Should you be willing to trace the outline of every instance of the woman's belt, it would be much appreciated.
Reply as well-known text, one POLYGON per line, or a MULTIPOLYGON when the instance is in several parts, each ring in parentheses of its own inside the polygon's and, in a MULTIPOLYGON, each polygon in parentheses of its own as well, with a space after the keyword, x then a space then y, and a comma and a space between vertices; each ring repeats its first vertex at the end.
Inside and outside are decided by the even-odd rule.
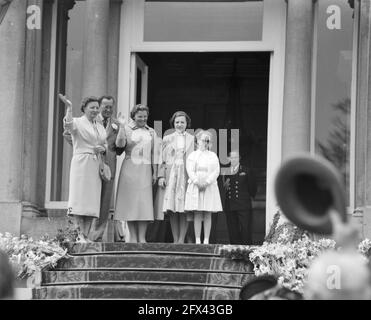
POLYGON ((93 159, 97 159, 97 155, 96 153, 92 151, 87 150, 85 151, 78 151, 73 154, 73 156, 78 155, 91 155, 95 158, 93 159))
POLYGON ((90 154, 94 155, 96 154, 95 152, 90 150, 85 150, 87 151, 78 151, 73 153, 73 155, 86 154, 90 154))

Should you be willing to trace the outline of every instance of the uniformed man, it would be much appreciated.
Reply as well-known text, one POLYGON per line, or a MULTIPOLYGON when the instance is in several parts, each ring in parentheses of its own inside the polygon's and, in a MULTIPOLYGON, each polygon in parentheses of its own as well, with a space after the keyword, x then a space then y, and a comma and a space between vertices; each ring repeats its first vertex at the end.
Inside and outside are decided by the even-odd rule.
POLYGON ((251 228, 252 224, 252 199, 256 196, 257 188, 255 178, 251 171, 246 167, 240 164, 240 156, 238 151, 231 151, 228 158, 230 162, 230 171, 224 172, 222 179, 225 193, 224 210, 226 217, 230 243, 233 244, 252 244, 252 232, 251 228))

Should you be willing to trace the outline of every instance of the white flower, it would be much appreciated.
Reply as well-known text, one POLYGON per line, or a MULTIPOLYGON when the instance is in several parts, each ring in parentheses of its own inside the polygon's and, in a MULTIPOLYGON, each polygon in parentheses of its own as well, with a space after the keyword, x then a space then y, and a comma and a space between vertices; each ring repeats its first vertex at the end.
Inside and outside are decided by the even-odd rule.
POLYGON ((114 130, 118 130, 118 126, 114 123, 111 124, 111 125, 114 130))
POLYGON ((371 240, 367 238, 365 239, 359 244, 358 248, 359 252, 360 252, 365 255, 367 255, 369 251, 371 248, 371 240))

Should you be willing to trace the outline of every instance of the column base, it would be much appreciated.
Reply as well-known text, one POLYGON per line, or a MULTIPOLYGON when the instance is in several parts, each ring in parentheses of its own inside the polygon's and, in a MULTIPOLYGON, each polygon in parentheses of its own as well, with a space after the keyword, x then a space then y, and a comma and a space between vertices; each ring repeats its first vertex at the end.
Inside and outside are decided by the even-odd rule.
POLYGON ((22 234, 28 234, 27 230, 28 231, 32 231, 24 228, 23 229, 24 220, 37 218, 37 219, 41 216, 40 211, 37 205, 33 203, 23 201, 25 202, 0 202, 0 220, 1 218, 0 231, 2 233, 9 232, 15 236, 19 236, 22 234))
POLYGON ((363 222, 362 220, 363 232, 362 236, 363 240, 365 238, 371 239, 371 206, 365 206, 363 209, 363 222))

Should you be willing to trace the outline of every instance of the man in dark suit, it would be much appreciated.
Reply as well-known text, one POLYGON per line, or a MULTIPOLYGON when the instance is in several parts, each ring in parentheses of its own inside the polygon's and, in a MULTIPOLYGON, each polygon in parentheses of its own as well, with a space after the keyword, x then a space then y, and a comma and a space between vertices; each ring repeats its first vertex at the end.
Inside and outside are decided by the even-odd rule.
MULTIPOLYGON (((102 181, 101 199, 100 214, 99 218, 95 219, 93 223, 89 238, 94 241, 101 242, 107 225, 108 220, 110 217, 110 210, 112 199, 116 167, 116 157, 122 154, 124 150, 123 148, 118 148, 115 144, 116 139, 120 126, 119 122, 113 117, 114 99, 112 96, 103 96, 99 98, 100 112, 96 120, 102 123, 106 130, 108 148, 105 153, 105 162, 110 167, 111 173, 111 181, 102 181)), ((121 221, 114 221, 114 241, 122 241, 124 237, 121 221)), ((68 132, 64 132, 63 134, 67 141, 71 144, 72 140, 68 132)))
POLYGON ((257 188, 255 178, 252 172, 246 167, 240 164, 240 156, 238 151, 231 151, 229 155, 230 168, 224 168, 224 172, 222 172, 222 177, 223 187, 225 194, 224 209, 226 216, 228 231, 231 244, 252 244, 252 199, 256 196, 257 188))

